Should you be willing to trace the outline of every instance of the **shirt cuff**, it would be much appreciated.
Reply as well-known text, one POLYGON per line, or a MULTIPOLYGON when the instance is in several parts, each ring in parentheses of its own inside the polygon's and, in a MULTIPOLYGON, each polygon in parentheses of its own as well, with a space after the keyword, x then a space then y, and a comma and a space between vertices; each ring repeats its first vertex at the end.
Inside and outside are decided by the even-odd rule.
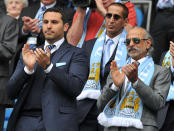
POLYGON ((138 83, 138 79, 133 83, 132 84, 133 88, 135 89, 137 87, 138 83))
POLYGON ((35 70, 29 71, 26 66, 24 68, 25 73, 29 75, 31 75, 35 72, 33 71, 35 70))
POLYGON ((21 31, 23 35, 28 35, 30 33, 25 33, 23 30, 23 28, 21 31))
POLYGON ((114 82, 110 88, 114 91, 118 91, 119 89, 119 87, 115 86, 114 82))
POLYGON ((51 70, 53 66, 52 62, 47 68, 48 69, 43 70, 46 72, 44 73, 49 73, 51 70))

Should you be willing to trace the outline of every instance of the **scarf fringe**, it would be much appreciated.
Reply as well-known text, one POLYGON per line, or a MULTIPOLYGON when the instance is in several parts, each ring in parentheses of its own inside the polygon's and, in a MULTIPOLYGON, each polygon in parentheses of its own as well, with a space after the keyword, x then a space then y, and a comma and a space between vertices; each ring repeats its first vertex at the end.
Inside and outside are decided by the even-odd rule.
POLYGON ((97 119, 98 119, 98 123, 105 127, 117 126, 118 127, 134 127, 139 129, 143 129, 143 125, 141 121, 142 120, 130 118, 116 117, 116 116, 108 118, 105 116, 104 112, 103 112, 101 113, 100 113, 97 119))
POLYGON ((101 94, 101 91, 99 90, 83 90, 79 96, 77 96, 76 100, 81 100, 87 98, 93 99, 97 100, 101 94))

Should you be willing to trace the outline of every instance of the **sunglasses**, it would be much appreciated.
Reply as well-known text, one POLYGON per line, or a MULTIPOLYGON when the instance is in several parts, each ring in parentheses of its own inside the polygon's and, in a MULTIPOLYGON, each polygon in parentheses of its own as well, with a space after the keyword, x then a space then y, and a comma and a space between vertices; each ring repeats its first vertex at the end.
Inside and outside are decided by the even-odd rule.
POLYGON ((114 19, 114 20, 118 20, 122 18, 120 15, 115 14, 107 13, 105 17, 109 19, 111 19, 112 15, 114 19))
POLYGON ((130 44, 131 40, 132 40, 134 44, 138 44, 142 41, 140 40, 147 40, 149 39, 144 39, 136 38, 132 38, 130 39, 126 39, 124 43, 128 46, 130 44))

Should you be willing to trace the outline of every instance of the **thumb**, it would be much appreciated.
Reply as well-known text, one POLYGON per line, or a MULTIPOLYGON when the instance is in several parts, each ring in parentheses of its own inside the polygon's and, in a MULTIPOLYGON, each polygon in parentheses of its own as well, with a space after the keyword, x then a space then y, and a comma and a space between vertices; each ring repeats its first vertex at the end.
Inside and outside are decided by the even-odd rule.
POLYGON ((137 61, 136 61, 134 62, 133 63, 133 64, 137 69, 140 63, 137 61))
POLYGON ((46 52, 47 56, 50 56, 50 50, 47 46, 46 48, 46 52))

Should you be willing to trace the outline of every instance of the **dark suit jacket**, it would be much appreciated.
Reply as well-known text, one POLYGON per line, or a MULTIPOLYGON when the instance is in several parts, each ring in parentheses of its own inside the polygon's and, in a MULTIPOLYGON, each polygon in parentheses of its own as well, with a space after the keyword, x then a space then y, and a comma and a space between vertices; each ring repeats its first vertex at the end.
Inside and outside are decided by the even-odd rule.
MULTIPOLYGON (((95 108, 96 100, 88 99, 84 99, 86 100, 81 100, 77 102, 79 114, 78 112, 79 117, 78 115, 80 123, 83 121, 84 121, 84 120, 87 115, 91 110, 93 107, 94 109, 93 112, 96 112, 93 114, 97 115, 98 113, 97 108, 96 108, 95 108), (96 109, 96 111, 94 111, 95 109, 96 109)), ((116 48, 113 54, 108 62, 105 67, 104 77, 100 75, 100 78, 101 88, 105 85, 108 74, 109 76, 110 69, 110 65, 111 61, 115 58, 116 48)), ((92 50, 97 39, 98 38, 93 38, 95 39, 90 40, 85 43, 84 43, 82 48, 85 50, 88 57, 88 61, 90 65, 90 59, 92 51, 92 50)), ((89 72, 89 69, 88 70, 89 72)))
MULTIPOLYGON (((24 44, 26 44, 27 40, 27 38, 31 36, 30 32, 28 35, 23 35, 22 32, 22 28, 23 24, 22 17, 25 16, 32 17, 30 18, 34 19, 40 7, 40 2, 37 2, 33 4, 25 8, 24 7, 20 15, 19 20, 19 36, 17 49, 16 58, 15 57, 16 65, 19 58, 21 50, 24 44)), ((53 7, 59 7, 63 8, 64 12, 65 12, 67 17, 67 21, 68 21, 70 25, 73 18, 73 15, 74 13, 72 9, 64 7, 62 7, 62 3, 58 1, 57 1, 56 5, 53 7)), ((38 46, 44 43, 45 40, 43 35, 42 30, 41 32, 37 38, 37 44, 38 46)))
POLYGON ((0 19, 1 17, 0 24, 0 79, 0 104, 11 104, 11 101, 8 100, 5 90, 5 85, 9 79, 10 77, 10 61, 15 53, 16 51, 17 42, 18 36, 18 25, 16 20, 11 17, 6 15, 1 12, 0 13, 0 19))
MULTIPOLYGON (((88 67, 87 61, 82 49, 77 48, 70 45, 64 42, 60 47, 54 54, 51 60, 53 67, 50 73, 47 74, 42 71, 40 75, 35 76, 35 73, 31 75, 27 75, 24 71, 24 64, 22 58, 19 61, 16 69, 13 75, 7 85, 7 91, 9 96, 13 99, 18 98, 18 100, 14 108, 14 110, 9 120, 7 130, 9 131, 13 131, 20 112, 29 91, 31 87, 30 86, 34 78, 35 80, 39 79, 44 78, 44 86, 41 92, 42 115, 43 117, 44 125, 47 131, 78 131, 78 126, 76 116, 76 96, 78 96, 81 91, 84 84, 87 78, 87 65, 88 67), (66 65, 56 67, 56 63, 60 63, 65 61, 66 65)), ((37 70, 38 65, 36 65, 35 70, 37 70)))

